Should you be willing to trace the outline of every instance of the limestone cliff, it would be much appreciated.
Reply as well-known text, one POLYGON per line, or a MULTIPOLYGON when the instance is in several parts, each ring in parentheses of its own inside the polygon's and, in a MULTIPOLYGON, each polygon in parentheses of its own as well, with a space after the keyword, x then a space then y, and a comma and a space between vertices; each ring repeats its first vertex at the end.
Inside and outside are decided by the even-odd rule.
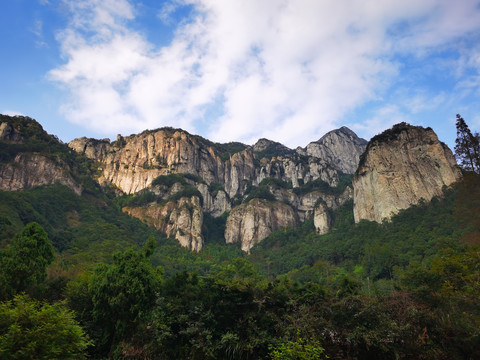
POLYGON ((346 127, 340 127, 342 128, 330 132, 326 134, 321 138, 318 141, 310 143, 303 152, 311 156, 322 159, 330 164, 334 168, 348 174, 353 174, 357 169, 360 157, 367 145, 367 141, 359 137, 352 131, 346 127))
POLYGON ((156 228, 164 232, 168 237, 172 237, 179 241, 182 246, 197 252, 201 250, 203 246, 203 238, 201 233, 203 221, 203 213, 199 198, 195 196, 191 197, 183 197, 175 201, 169 201, 165 203, 159 203, 153 202, 145 206, 139 206, 135 207, 125 206, 122 210, 127 213, 142 220, 147 224, 156 228))
POLYGON ((55 161, 39 154, 29 154, 19 153, 11 162, 4 164, 0 164, 0 189, 10 191, 25 190, 35 186, 48 185, 59 183, 67 186, 73 190, 77 195, 82 193, 82 186, 78 185, 66 169, 68 169, 67 165, 58 159, 55 161))
POLYGON ((320 179, 335 187, 339 177, 338 171, 326 161, 316 157, 302 156, 280 144, 263 139, 253 147, 237 143, 217 144, 179 129, 164 128, 158 130, 145 132, 127 137, 119 137, 113 142, 84 138, 75 139, 68 144, 74 150, 100 163, 101 176, 97 180, 102 184, 113 184, 127 194, 135 193, 147 188, 156 177, 173 173, 183 173, 192 174, 201 178, 208 184, 215 183, 221 184, 230 198, 244 194, 248 184, 258 185, 265 178, 272 177, 292 182, 294 187, 313 180, 320 179))
POLYGON ((314 215, 313 220, 314 218, 314 226, 316 230, 317 234, 322 235, 327 233, 330 231, 331 223, 331 217, 328 210, 327 206, 323 203, 319 203, 315 208, 314 215))
POLYGON ((442 196, 442 188, 451 184, 460 179, 461 173, 449 148, 438 140, 437 136, 432 129, 409 125, 402 123, 371 139, 364 154, 353 180, 354 194, 354 215, 356 223, 363 219, 380 222, 389 218, 400 210, 405 209, 417 203, 422 199, 429 201, 433 196, 442 196))
MULTIPOLYGON (((201 195, 203 212, 219 217, 226 211, 231 211, 228 224, 234 224, 242 216, 250 217, 251 212, 244 211, 247 206, 234 207, 250 197, 250 190, 261 185, 263 181, 272 178, 289 185, 290 189, 269 189, 277 200, 291 204, 292 220, 286 223, 292 224, 312 218, 316 203, 320 199, 330 208, 334 208, 352 197, 351 191, 344 194, 334 194, 313 190, 296 194, 293 189, 302 189, 306 185, 320 181, 328 187, 338 186, 341 175, 341 157, 347 153, 351 156, 363 150, 361 142, 352 131, 343 128, 321 139, 316 156, 290 149, 279 143, 266 139, 260 139, 253 147, 238 143, 220 144, 211 142, 199 136, 192 135, 180 129, 163 128, 125 137, 118 136, 116 141, 81 138, 73 140, 69 145, 72 149, 96 161, 100 171, 99 182, 104 185, 112 184, 126 194, 132 194, 152 191, 165 200, 167 195, 161 194, 163 190, 151 186, 155 179, 173 174, 187 174, 189 184, 197 189, 201 195), (320 157, 328 153, 325 160, 320 157), (336 165, 332 165, 329 161, 334 161, 336 165), (345 145, 347 149, 340 150, 345 145)), ((255 221, 246 220, 242 222, 242 230, 237 237, 233 237, 231 227, 226 231, 229 235, 228 241, 237 241, 242 243, 242 248, 249 250, 254 243, 259 241, 276 228, 276 213, 268 213, 265 206, 255 214, 255 221)), ((133 215, 146 219, 139 211, 129 211, 133 215)), ((165 230, 166 226, 156 224, 158 228, 165 230)))
POLYGON ((225 238, 227 243, 235 243, 240 242, 242 251, 249 252, 252 247, 270 234, 270 233, 279 229, 297 225, 298 221, 295 212, 292 207, 284 203, 278 202, 272 202, 262 199, 254 199, 249 202, 236 207, 231 211, 226 223, 225 238))
POLYGON ((0 115, 0 141, 1 145, 0 158, 0 189, 10 191, 24 190, 37 186, 59 183, 67 186, 78 194, 82 193, 82 187, 74 178, 71 167, 66 163, 70 150, 54 136, 47 134, 39 123, 29 117, 0 115))

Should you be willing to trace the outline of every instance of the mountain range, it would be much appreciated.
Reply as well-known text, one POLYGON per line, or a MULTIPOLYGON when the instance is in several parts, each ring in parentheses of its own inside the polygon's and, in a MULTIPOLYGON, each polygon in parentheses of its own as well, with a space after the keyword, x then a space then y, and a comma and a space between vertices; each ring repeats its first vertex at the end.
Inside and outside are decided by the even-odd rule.
POLYGON ((367 141, 346 127, 333 130, 303 148, 292 149, 268 139, 260 139, 252 146, 239 143, 215 143, 180 129, 162 128, 124 137, 119 135, 115 141, 104 139, 78 138, 65 145, 54 136, 46 133, 38 122, 28 117, 12 117, 1 115, 0 120, 0 189, 8 191, 20 191, 42 186, 61 184, 83 198, 105 193, 115 199, 122 212, 136 218, 179 242, 183 247, 199 252, 205 244, 205 217, 224 218, 223 242, 228 243, 239 243, 242 250, 247 252, 273 232, 298 226, 307 220, 313 220, 317 234, 329 233, 333 222, 332 215, 335 210, 353 200, 355 222, 366 220, 380 222, 386 221, 401 210, 442 195, 444 189, 459 180, 462 176, 451 151, 444 143, 440 142, 432 129, 400 123, 367 141))

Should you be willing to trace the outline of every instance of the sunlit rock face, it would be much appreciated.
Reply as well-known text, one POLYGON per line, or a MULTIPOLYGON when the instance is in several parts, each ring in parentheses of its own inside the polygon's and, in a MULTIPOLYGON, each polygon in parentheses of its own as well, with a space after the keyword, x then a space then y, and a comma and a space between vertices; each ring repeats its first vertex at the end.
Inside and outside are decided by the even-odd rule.
POLYGON ((179 241, 182 246, 194 251, 200 251, 203 246, 203 238, 201 233, 203 221, 203 213, 199 198, 195 196, 189 198, 183 197, 176 201, 170 201, 166 203, 153 203, 146 206, 136 207, 124 207, 123 211, 142 220, 147 224, 156 228, 164 232, 168 237, 172 237, 179 241))
POLYGON ((429 202, 433 196, 442 196, 442 188, 460 180, 461 172, 450 149, 443 143, 439 141, 437 136, 432 129, 408 125, 403 123, 397 125, 381 134, 374 137, 369 143, 353 180, 354 194, 354 215, 355 221, 366 220, 381 222, 402 210, 419 203, 422 199, 429 202))
POLYGON ((346 127, 341 128, 325 134, 321 139, 306 146, 305 153, 311 156, 322 159, 330 164, 334 168, 348 174, 353 174, 356 170, 358 166, 360 157, 367 145, 367 140, 360 138, 352 131, 346 127))
MULTIPOLYGON (((364 142, 346 127, 330 132, 318 141, 310 144, 304 149, 300 148, 293 150, 267 139, 260 139, 253 147, 238 143, 218 144, 179 129, 163 128, 126 137, 118 136, 116 141, 80 138, 68 143, 72 149, 96 161, 99 167, 98 183, 107 186, 113 186, 125 194, 133 194, 151 190, 151 183, 159 176, 173 174, 187 174, 196 176, 201 181, 194 181, 190 184, 198 189, 202 198, 201 206, 204 213, 217 217, 230 210, 225 234, 227 242, 240 242, 243 250, 249 251, 252 246, 280 227, 293 226, 314 216, 316 204, 320 199, 329 208, 333 209, 352 198, 352 190, 349 186, 344 193, 335 195, 314 191, 297 195, 291 190, 313 181, 320 180, 333 187, 338 186, 341 173, 353 173, 359 161, 359 155, 365 148, 364 142), (269 189, 277 200, 272 204, 257 200, 244 203, 251 188, 259 186, 262 181, 271 177, 290 185, 288 189, 269 189), (240 233, 235 234, 234 224, 240 227, 240 233)), ((173 212, 173 205, 157 204, 142 209, 124 209, 132 215, 136 216, 175 237, 186 247, 201 249, 200 233, 188 229, 193 220, 173 212), (168 227, 164 221, 167 211, 175 225, 168 227), (180 234, 191 234, 186 237, 180 234)))

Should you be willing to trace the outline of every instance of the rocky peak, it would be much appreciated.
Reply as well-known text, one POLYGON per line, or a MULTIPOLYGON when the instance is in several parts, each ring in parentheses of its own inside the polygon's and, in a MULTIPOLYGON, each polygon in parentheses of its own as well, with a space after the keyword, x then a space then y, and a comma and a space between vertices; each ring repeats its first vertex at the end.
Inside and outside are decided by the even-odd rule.
POLYGON ((70 167, 63 159, 68 156, 68 148, 54 136, 47 133, 38 122, 28 117, 0 115, 0 141, 5 151, 0 154, 0 189, 11 191, 23 190, 38 186, 60 183, 69 187, 79 195, 82 191, 82 186, 77 183, 70 167))
POLYGON ((365 150, 367 143, 365 139, 360 138, 351 130, 345 126, 329 132, 322 137, 317 141, 308 144, 304 152, 308 155, 322 159, 323 159, 336 169, 347 174, 353 174, 358 166, 360 156, 365 150))
POLYGON ((448 186, 460 179, 461 174, 451 150, 443 143, 439 141, 437 136, 431 128, 425 128, 401 123, 371 139, 363 156, 353 180, 354 192, 354 215, 356 223, 363 219, 380 222, 391 217, 401 209, 405 209, 423 200, 429 201, 435 196, 441 196, 443 186, 448 186))
POLYGON ((254 152, 264 152, 268 151, 272 153, 277 153, 281 154, 285 153, 289 153, 293 152, 292 150, 280 143, 276 142, 264 138, 260 138, 257 142, 253 147, 254 152))

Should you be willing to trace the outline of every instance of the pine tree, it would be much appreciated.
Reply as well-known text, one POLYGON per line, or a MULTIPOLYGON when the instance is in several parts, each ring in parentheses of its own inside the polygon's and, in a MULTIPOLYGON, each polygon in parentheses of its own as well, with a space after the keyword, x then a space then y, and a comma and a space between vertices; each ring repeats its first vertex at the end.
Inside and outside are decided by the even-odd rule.
POLYGON ((480 173, 480 137, 477 131, 473 135, 463 118, 458 113, 456 116, 456 124, 457 134, 455 150, 455 154, 457 159, 464 170, 480 173))

